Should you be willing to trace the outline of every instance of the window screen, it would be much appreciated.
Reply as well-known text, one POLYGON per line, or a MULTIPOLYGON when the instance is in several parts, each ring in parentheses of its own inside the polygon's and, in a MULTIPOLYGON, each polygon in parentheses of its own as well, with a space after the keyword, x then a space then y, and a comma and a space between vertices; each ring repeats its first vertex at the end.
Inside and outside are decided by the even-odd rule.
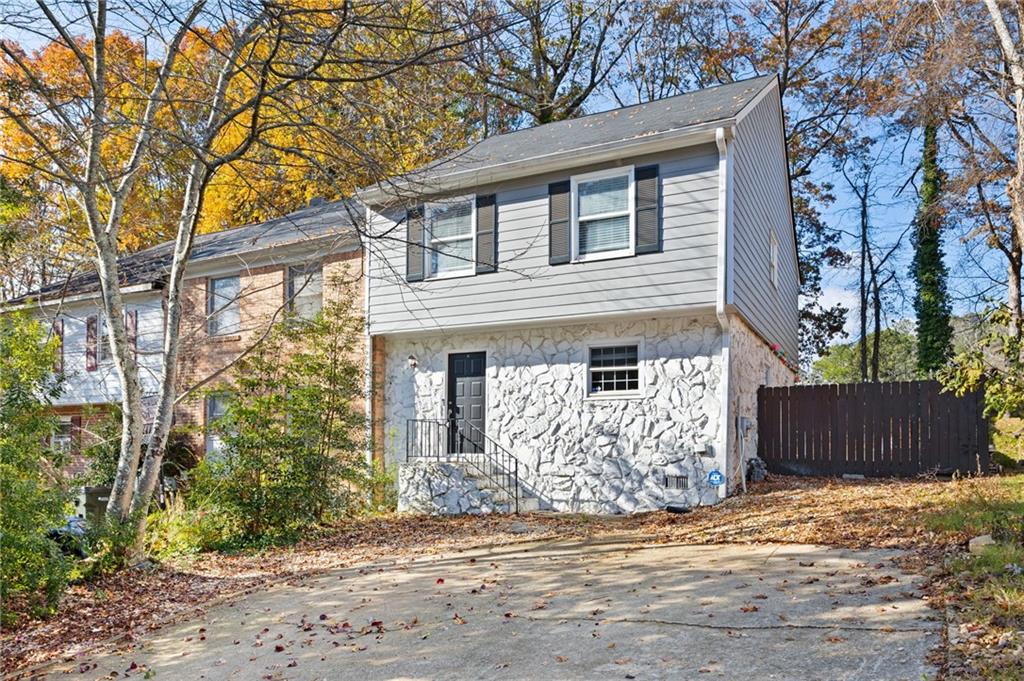
POLYGON ((594 395, 635 392, 639 390, 638 345, 628 345, 597 347, 590 348, 589 361, 589 394, 594 395))
POLYGON ((322 268, 318 265, 311 265, 293 266, 288 268, 288 284, 287 291, 289 310, 295 315, 303 319, 311 319, 317 315, 322 308, 322 268))
POLYGON ((223 449, 223 443, 221 437, 210 429, 225 415, 228 407, 229 395, 225 394, 209 395, 206 399, 206 428, 205 447, 206 453, 216 455, 221 453, 223 449))
POLYGON ((427 254, 428 266, 428 276, 435 276, 467 270, 472 271, 476 265, 473 250, 473 199, 465 199, 438 204, 428 204, 427 209, 426 233, 428 248, 427 254))
POLYGON ((629 174, 578 182, 577 189, 578 250, 579 255, 630 249, 629 174))
POLYGON ((240 291, 240 280, 238 276, 210 279, 208 295, 208 331, 210 335, 220 335, 237 333, 240 329, 239 297, 240 291))

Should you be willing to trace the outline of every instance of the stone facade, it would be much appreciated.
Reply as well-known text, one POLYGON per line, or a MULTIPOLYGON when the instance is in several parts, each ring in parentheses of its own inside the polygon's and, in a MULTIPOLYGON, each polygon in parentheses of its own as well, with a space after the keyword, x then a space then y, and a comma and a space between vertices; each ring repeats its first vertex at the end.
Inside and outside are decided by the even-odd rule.
POLYGON ((729 437, 731 455, 729 461, 729 493, 735 490, 743 483, 740 476, 742 469, 741 452, 746 460, 752 459, 757 453, 757 389, 761 386, 783 386, 795 384, 795 375, 772 351, 768 343, 763 340, 739 316, 731 316, 730 320, 729 385, 731 419, 729 437), (744 437, 737 427, 741 417, 746 418, 752 426, 744 437))
POLYGON ((661 508, 669 504, 692 505, 717 502, 720 491, 708 483, 708 473, 713 469, 724 470, 727 454, 715 445, 724 441, 722 413, 722 336, 716 318, 708 316, 629 320, 481 333, 388 338, 384 381, 386 442, 390 462, 404 457, 406 420, 415 418, 435 419, 444 417, 447 356, 448 352, 486 351, 486 409, 488 434, 518 458, 523 490, 554 510, 600 513, 623 513, 661 508), (637 342, 640 347, 641 391, 636 397, 587 397, 587 348, 609 342, 637 342), (680 476, 683 489, 667 489, 665 476, 680 476))
POLYGON ((433 515, 478 514, 490 513, 496 510, 488 493, 480 489, 472 478, 466 476, 462 468, 451 463, 418 461, 402 465, 399 469, 398 481, 399 499, 398 511, 403 512, 413 512, 433 515))

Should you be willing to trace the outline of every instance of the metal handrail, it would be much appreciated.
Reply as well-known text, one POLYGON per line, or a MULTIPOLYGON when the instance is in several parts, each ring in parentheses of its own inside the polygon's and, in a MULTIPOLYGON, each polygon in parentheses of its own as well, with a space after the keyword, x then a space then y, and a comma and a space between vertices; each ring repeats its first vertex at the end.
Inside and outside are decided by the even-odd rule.
POLYGON ((434 419, 407 419, 406 446, 406 460, 415 459, 456 460, 473 466, 482 476, 507 494, 514 502, 514 512, 518 515, 520 508, 519 462, 509 451, 480 429, 467 421, 453 418, 448 420, 434 419), (480 451, 466 451, 467 443, 476 448, 480 445, 469 435, 477 435, 483 446, 480 451))

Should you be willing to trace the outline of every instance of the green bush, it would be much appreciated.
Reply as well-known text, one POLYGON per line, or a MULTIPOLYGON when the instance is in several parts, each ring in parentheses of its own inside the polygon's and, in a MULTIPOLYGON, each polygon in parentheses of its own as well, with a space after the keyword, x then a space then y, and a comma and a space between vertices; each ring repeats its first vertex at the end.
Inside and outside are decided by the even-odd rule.
POLYGON ((45 536, 49 530, 64 524, 69 500, 67 485, 60 472, 65 461, 48 444, 57 424, 49 406, 60 393, 60 377, 54 375, 55 341, 47 338, 46 329, 40 322, 19 314, 0 316, 0 600, 3 604, 2 621, 9 624, 23 614, 43 615, 55 610, 67 578, 68 564, 55 544, 45 536))
POLYGON ((353 511, 362 506, 369 475, 365 461, 365 420, 362 409, 363 387, 361 346, 363 322, 344 304, 330 304, 312 321, 291 320, 275 327, 267 340, 231 370, 229 384, 217 392, 230 394, 228 410, 213 428, 223 444, 222 451, 195 471, 188 483, 187 507, 219 518, 215 524, 223 532, 222 541, 232 544, 262 544, 293 540, 304 528, 353 511))

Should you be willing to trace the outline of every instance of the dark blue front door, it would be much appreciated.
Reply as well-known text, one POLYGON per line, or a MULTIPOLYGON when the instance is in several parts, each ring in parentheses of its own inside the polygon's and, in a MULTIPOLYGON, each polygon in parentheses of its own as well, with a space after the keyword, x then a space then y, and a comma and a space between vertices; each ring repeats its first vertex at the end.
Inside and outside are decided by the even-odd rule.
POLYGON ((483 452, 483 435, 485 431, 486 352, 472 352, 470 353, 453 353, 449 355, 448 366, 448 414, 455 427, 451 428, 452 436, 449 446, 451 452, 483 452))

